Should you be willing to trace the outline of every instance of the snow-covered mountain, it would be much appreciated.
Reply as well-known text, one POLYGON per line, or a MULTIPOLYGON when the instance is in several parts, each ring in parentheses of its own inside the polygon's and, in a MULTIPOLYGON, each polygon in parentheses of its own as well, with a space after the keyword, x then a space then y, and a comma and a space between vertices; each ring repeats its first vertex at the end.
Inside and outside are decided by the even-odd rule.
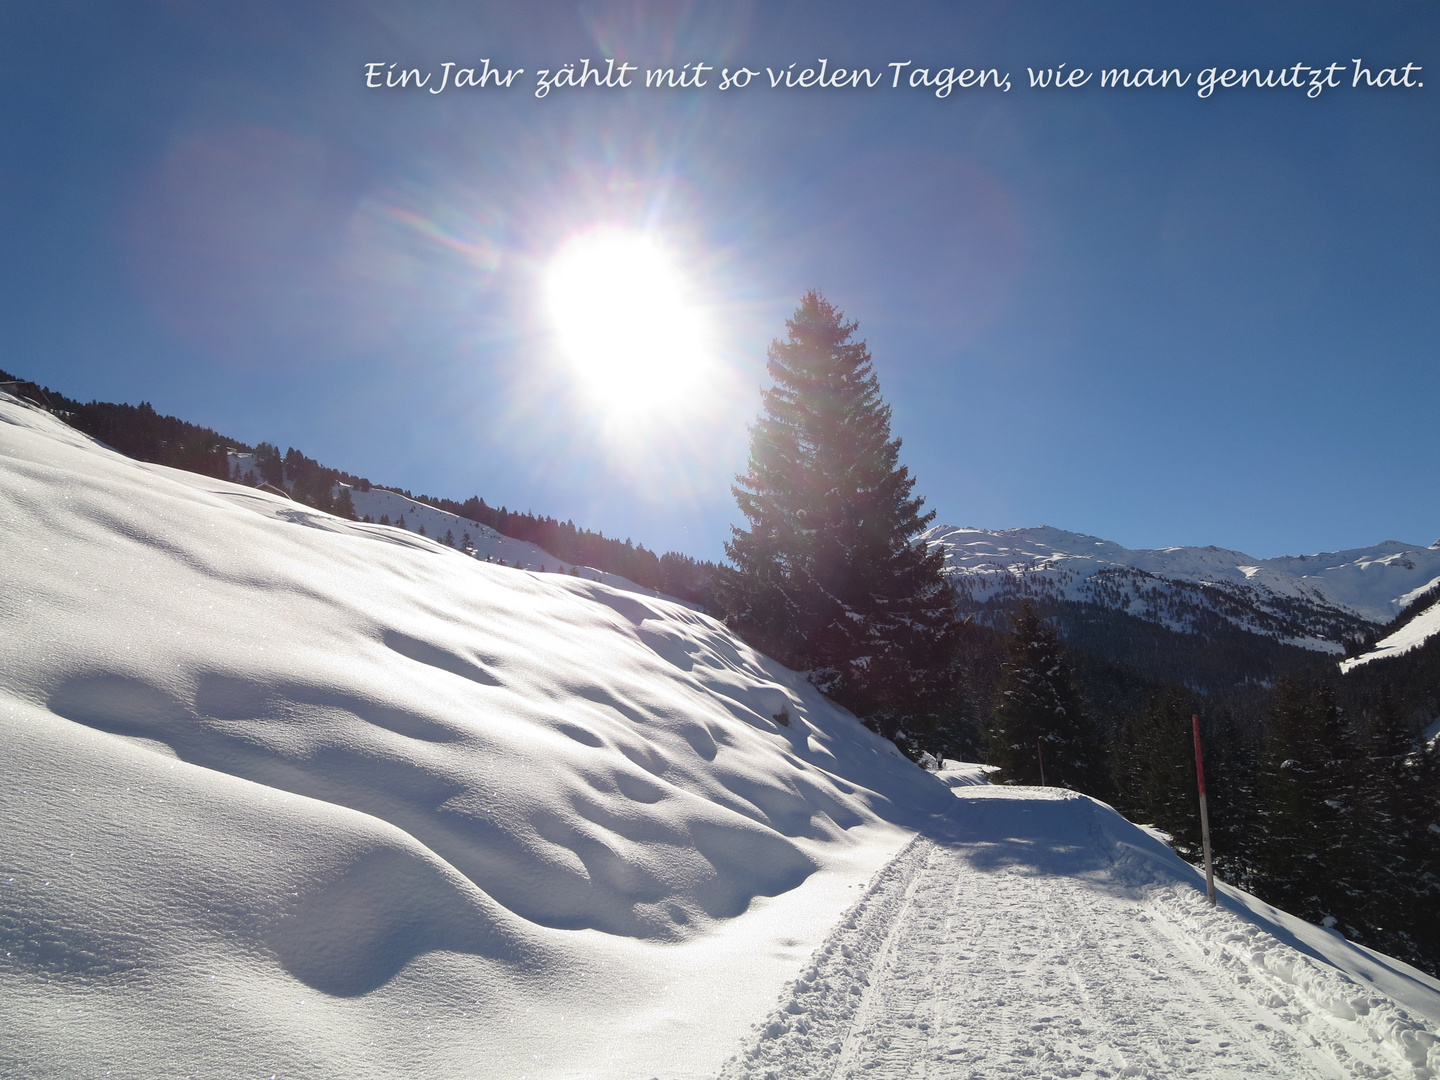
POLYGON ((259 490, 123 458, 37 410, 0 396, 0 1077, 229 1076, 574 1078, 955 1075, 1421 1077, 1440 1071, 1440 982, 1222 886, 1220 908, 1205 907, 1196 870, 1108 807, 1072 793, 965 784, 977 769, 926 775, 807 684, 697 611, 595 582, 487 563, 406 530, 337 518, 259 490))
POLYGON ((1099 538, 1048 527, 994 531, 935 525, 923 539, 944 549, 947 574, 972 609, 1025 596, 1093 603, 1180 631, 1194 631, 1202 617, 1217 617, 1243 630, 1321 651, 1344 652, 1347 643, 1391 619, 1414 598, 1440 582, 1440 541, 1428 548, 1394 541, 1342 552, 1262 559, 1215 547, 1176 547, 1154 550, 1132 550, 1099 538))

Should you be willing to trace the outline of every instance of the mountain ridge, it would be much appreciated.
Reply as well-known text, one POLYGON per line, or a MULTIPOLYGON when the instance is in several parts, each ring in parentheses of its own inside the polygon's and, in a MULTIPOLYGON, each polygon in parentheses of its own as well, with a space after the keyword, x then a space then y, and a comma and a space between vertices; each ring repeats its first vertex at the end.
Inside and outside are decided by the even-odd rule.
POLYGON ((1086 603, 1124 611, 1170 629, 1199 634, 1201 610, 1240 629, 1316 651, 1340 654, 1354 651, 1416 598, 1440 583, 1440 541, 1427 547, 1394 540, 1342 551, 1262 559, 1214 545, 1132 549, 1102 538, 1048 526, 1002 530, 936 525, 921 536, 924 542, 944 549, 947 575, 960 594, 963 609, 979 615, 1025 598, 1086 603))

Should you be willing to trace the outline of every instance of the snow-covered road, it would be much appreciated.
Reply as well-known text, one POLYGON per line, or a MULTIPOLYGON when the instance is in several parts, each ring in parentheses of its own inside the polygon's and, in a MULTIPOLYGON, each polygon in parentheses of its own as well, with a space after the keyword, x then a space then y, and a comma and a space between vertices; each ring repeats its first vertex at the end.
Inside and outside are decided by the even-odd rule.
POLYGON ((1391 999, 1280 939, 1233 897, 1213 912, 1181 871, 1178 880, 1158 844, 1102 806, 1066 792, 967 787, 960 834, 942 839, 919 838, 878 876, 758 1032, 752 1045, 725 1067, 726 1080, 834 1078, 1164 1077, 1428 1077, 1437 1063, 1435 1032, 1391 999))

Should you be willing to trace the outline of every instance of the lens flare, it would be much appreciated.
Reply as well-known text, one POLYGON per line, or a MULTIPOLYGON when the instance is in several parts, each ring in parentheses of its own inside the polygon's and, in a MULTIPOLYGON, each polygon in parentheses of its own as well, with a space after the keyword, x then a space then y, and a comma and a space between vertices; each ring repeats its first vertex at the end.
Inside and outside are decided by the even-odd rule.
POLYGON ((601 227, 576 235, 558 251, 549 266, 545 281, 546 302, 559 345, 587 396, 612 412, 635 413, 680 405, 697 390, 711 363, 712 350, 705 318, 674 258, 656 239, 644 233, 616 227, 601 227))

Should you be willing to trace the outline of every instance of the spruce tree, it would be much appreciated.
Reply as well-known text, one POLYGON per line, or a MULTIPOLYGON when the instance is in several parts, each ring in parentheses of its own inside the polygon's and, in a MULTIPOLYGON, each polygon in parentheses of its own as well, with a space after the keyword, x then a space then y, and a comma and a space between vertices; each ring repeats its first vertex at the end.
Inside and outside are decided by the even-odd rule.
POLYGON ((751 428, 750 464, 733 489, 749 529, 735 528, 726 549, 735 571, 717 576, 716 593, 731 626, 763 650, 808 674, 817 687, 912 753, 946 754, 956 711, 959 629, 953 592, 941 575, 942 555, 916 541, 934 513, 921 513, 923 499, 912 495, 914 480, 898 461, 900 439, 891 437, 889 416, 865 341, 854 338, 856 326, 817 292, 810 291, 787 324, 788 338, 770 345, 768 370, 775 384, 763 393, 763 414, 751 428))
POLYGON ((1002 676, 993 713, 987 760, 1001 770, 991 778, 998 783, 1041 784, 1042 778, 1047 785, 1067 787, 1093 794, 1103 794, 1102 752, 1097 734, 1085 714, 1055 632, 1027 598, 1013 619, 1002 676))

